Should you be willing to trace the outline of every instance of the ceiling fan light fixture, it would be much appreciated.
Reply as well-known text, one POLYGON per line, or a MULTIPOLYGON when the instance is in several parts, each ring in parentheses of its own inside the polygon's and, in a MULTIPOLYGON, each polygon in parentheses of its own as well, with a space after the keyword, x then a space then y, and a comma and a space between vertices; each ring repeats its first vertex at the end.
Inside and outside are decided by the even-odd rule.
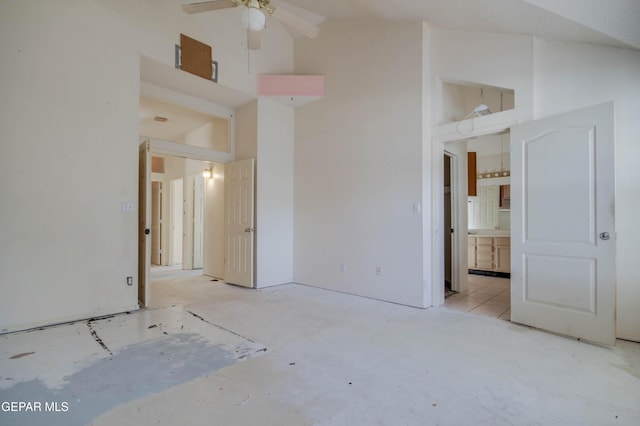
POLYGON ((265 27, 266 17, 262 11, 257 8, 251 6, 247 6, 242 12, 241 21, 244 28, 253 31, 262 31, 265 27))

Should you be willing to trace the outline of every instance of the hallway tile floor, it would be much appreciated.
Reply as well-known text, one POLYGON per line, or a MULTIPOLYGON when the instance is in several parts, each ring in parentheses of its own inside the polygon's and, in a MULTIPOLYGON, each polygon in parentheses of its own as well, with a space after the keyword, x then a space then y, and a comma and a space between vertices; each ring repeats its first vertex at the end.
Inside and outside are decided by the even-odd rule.
POLYGON ((501 319, 510 320, 510 279, 470 274, 468 275, 468 288, 466 291, 454 294, 445 299, 444 307, 464 312, 501 319))

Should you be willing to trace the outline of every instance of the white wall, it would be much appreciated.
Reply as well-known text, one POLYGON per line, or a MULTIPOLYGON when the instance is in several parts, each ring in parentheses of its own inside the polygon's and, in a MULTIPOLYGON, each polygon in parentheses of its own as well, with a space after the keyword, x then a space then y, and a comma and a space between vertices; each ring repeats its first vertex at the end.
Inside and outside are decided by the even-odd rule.
POLYGON ((259 288, 293 282, 293 187, 294 110, 289 107, 261 97, 258 101, 258 128, 256 174, 256 207, 257 211, 256 224, 256 287, 259 288))
POLYGON ((514 107, 518 110, 521 121, 531 119, 533 112, 533 41, 531 37, 495 34, 432 30, 432 52, 431 71, 434 96, 432 100, 433 110, 433 123, 445 123, 443 104, 442 80, 449 81, 509 88, 515 91, 514 107))
MULTIPOLYGON (((256 73, 289 73, 293 67, 293 40, 282 26, 277 21, 268 18, 268 24, 263 33, 262 50, 249 52, 249 60, 246 45, 246 31, 240 24, 241 8, 235 8, 206 13, 190 14, 182 12, 179 1, 137 0, 133 2, 129 0, 94 0, 102 5, 105 14, 110 12, 124 19, 111 30, 119 30, 127 23, 132 24, 136 33, 134 39, 125 41, 118 48, 122 49, 133 43, 143 45, 142 55, 174 67, 174 45, 180 43, 180 32, 212 46, 212 59, 218 61, 218 83, 245 93, 256 94, 256 73)), ((76 4, 70 0, 53 0, 65 4, 76 4)), ((111 37, 113 33, 104 33, 111 37)))
POLYGON ((615 216, 617 237, 616 241, 617 279, 617 313, 618 337, 640 342, 640 282, 637 271, 638 249, 640 234, 637 217, 640 210, 640 171, 637 165, 640 154, 638 110, 640 112, 640 52, 623 49, 608 48, 579 44, 553 43, 536 39, 535 50, 535 117, 541 118, 613 100, 615 104, 615 125, 616 197, 615 216))
POLYGON ((252 71, 247 73, 247 54, 242 44, 243 29, 225 13, 191 16, 181 12, 179 2, 97 0, 90 2, 67 0, 32 0, 19 2, 3 1, 0 6, 0 54, 2 61, 0 132, 0 192, 3 198, 0 208, 0 287, 0 331, 13 330, 55 322, 134 309, 137 305, 137 213, 121 213, 121 202, 130 202, 137 206, 138 170, 138 108, 140 93, 140 56, 144 55, 170 66, 174 64, 174 47, 182 31, 211 45, 220 66, 219 83, 251 93, 255 88, 255 72, 289 72, 293 66, 292 40, 279 24, 270 25, 266 30, 263 51, 252 56, 252 71), (126 276, 134 276, 134 286, 126 286, 126 276))
POLYGON ((259 288, 293 282, 293 134, 294 110, 267 98, 261 98, 236 110, 236 160, 256 158, 256 198, 255 285, 259 288))
POLYGON ((296 74, 314 73, 326 75, 325 98, 295 110, 294 178, 294 278, 296 282, 416 306, 424 305, 422 257, 423 250, 422 215, 413 212, 414 204, 422 201, 423 32, 421 23, 366 22, 345 20, 324 22, 318 39, 312 41, 301 39, 295 41, 296 74), (376 276, 376 266, 382 267, 382 276, 376 276), (346 271, 340 272, 340 264, 346 265, 346 271))
POLYGON ((212 117, 211 121, 189 132, 177 142, 199 147, 206 148, 222 152, 229 152, 230 150, 228 136, 228 120, 212 117))
POLYGON ((468 151, 477 153, 477 161, 476 165, 478 173, 496 172, 502 170, 510 170, 510 136, 507 132, 506 134, 494 134, 482 136, 468 141, 468 151))
POLYGON ((0 158, 1 227, 0 278, 2 293, 0 300, 0 332, 84 316, 105 314, 134 308, 137 303, 137 285, 126 286, 126 276, 137 276, 137 213, 120 213, 122 201, 137 204, 137 131, 139 87, 138 56, 116 44, 123 41, 112 28, 110 18, 84 20, 85 15, 94 16, 100 12, 96 4, 77 1, 65 8, 59 1, 25 2, 2 2, 0 16, 0 54, 2 61, 0 132, 2 151, 0 158), (96 34, 111 34, 113 37, 97 37, 96 34))
POLYGON ((432 30, 432 56, 434 122, 439 122, 441 105, 440 80, 460 80, 516 89, 515 104, 521 122, 549 116, 613 100, 615 104, 616 159, 617 303, 618 337, 640 341, 640 286, 634 264, 637 253, 636 241, 640 238, 640 229, 634 219, 639 208, 640 176, 635 164, 640 156, 640 146, 637 142, 640 129, 636 114, 640 107, 640 53, 630 50, 593 46, 585 44, 555 43, 525 37, 432 30))

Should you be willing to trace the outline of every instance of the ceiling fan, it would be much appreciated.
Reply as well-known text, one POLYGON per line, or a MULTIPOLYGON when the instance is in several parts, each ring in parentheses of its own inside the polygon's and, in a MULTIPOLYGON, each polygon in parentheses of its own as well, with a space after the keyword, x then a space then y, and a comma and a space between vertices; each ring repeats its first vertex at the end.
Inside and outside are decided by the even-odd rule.
POLYGON ((319 32, 319 28, 290 12, 270 5, 270 0, 212 0, 208 1, 201 1, 182 5, 183 11, 189 13, 198 13, 202 12, 243 6, 242 23, 247 30, 248 45, 249 49, 256 50, 261 47, 261 31, 265 28, 266 15, 272 16, 287 26, 310 38, 315 38, 319 32))

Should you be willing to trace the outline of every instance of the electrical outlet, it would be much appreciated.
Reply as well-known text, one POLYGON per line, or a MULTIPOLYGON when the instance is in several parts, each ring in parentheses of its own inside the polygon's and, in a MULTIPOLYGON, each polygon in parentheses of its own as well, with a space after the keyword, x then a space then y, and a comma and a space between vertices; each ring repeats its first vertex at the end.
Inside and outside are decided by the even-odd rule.
POLYGON ((378 276, 382 276, 382 268, 380 266, 376 266, 376 275, 378 276))
POLYGON ((132 286, 133 284, 133 278, 132 276, 128 276, 127 275, 126 280, 128 286, 132 286))

